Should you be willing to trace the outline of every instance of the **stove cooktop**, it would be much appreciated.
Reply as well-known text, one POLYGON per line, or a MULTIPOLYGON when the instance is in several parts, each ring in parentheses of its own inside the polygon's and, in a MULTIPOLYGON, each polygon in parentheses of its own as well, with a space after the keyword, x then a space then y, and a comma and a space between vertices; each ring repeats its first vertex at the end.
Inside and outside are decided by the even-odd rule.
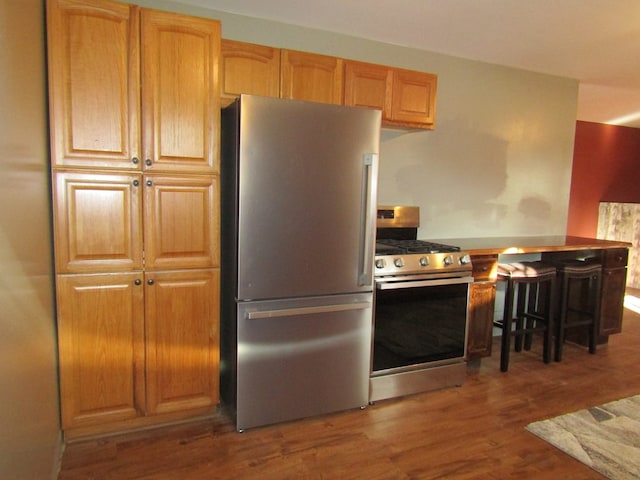
POLYGON ((472 268, 470 258, 466 252, 462 252, 459 247, 422 240, 408 239, 378 239, 376 243, 375 260, 375 277, 382 277, 402 275, 409 275, 433 273, 442 274, 446 272, 468 272, 472 268))
POLYGON ((443 253, 460 252, 460 247, 448 245, 422 240, 409 240, 387 239, 379 239, 376 244, 376 255, 386 255, 420 253, 443 253))

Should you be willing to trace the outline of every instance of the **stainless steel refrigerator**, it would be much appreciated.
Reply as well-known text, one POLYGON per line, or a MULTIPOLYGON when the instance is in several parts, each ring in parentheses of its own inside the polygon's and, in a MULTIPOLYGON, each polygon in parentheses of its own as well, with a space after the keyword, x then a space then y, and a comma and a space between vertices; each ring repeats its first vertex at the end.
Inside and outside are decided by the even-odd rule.
POLYGON ((245 95, 222 111, 221 166, 222 255, 221 298, 221 392, 224 405, 233 412, 238 430, 365 406, 368 400, 372 326, 373 280, 377 177, 381 113, 375 110, 245 95))

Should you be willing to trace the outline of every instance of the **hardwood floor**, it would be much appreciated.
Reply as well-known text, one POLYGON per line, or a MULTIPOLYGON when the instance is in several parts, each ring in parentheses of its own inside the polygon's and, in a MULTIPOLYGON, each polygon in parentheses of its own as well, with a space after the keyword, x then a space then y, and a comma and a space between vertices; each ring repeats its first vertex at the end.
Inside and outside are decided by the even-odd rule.
POLYGON ((499 372, 499 347, 495 343, 492 357, 470 368, 464 386, 379 402, 368 408, 236 433, 229 419, 221 416, 212 420, 70 444, 66 448, 59 480, 93 479, 180 480, 219 479, 501 479, 600 479, 604 477, 526 431, 524 427, 531 422, 640 393, 640 347, 640 315, 625 309, 623 332, 610 337, 608 345, 600 346, 596 355, 589 355, 584 348, 569 344, 565 347, 563 363, 542 364, 538 339, 531 352, 513 353, 508 374, 499 372))

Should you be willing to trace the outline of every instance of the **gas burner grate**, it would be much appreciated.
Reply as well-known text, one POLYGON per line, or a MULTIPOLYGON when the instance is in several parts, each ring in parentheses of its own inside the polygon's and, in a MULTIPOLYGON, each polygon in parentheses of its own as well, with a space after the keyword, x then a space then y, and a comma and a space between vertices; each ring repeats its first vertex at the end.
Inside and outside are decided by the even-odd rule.
MULTIPOLYGON (((409 240, 387 239, 380 239, 376 242, 382 246, 386 246, 398 249, 404 253, 435 253, 456 252, 460 251, 460 247, 421 240, 409 240)), ((377 252, 383 248, 376 248, 377 252)))

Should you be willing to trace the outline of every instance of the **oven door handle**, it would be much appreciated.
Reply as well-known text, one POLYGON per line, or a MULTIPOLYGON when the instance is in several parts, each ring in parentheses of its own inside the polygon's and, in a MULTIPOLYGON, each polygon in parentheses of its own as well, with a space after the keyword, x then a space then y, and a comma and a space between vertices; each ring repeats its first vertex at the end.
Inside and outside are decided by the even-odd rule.
POLYGON ((376 281, 376 288, 379 290, 385 290, 411 288, 424 287, 458 284, 468 283, 467 284, 473 283, 474 280, 472 276, 463 277, 449 278, 443 279, 407 281, 376 281))

